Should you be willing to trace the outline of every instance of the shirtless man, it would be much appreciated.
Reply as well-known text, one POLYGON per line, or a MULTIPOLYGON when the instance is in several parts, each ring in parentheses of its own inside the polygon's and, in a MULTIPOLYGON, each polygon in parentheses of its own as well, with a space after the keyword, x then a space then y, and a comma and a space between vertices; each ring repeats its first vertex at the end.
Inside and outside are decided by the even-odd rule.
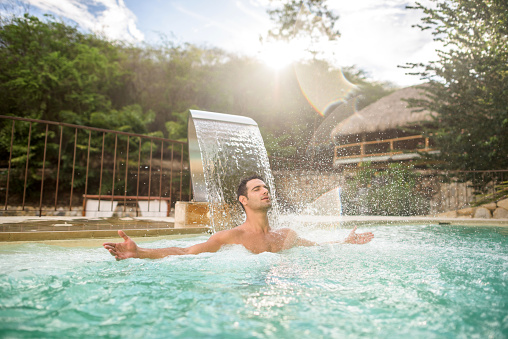
MULTIPOLYGON (((312 246, 320 244, 299 237, 295 231, 287 228, 272 230, 269 224, 267 213, 272 204, 268 188, 261 177, 253 176, 242 180, 238 188, 237 196, 246 214, 246 221, 240 226, 215 233, 205 242, 185 248, 174 247, 153 249, 141 248, 122 231, 118 231, 119 235, 124 239, 124 243, 103 243, 104 248, 118 260, 133 258, 142 258, 157 259, 172 255, 198 254, 205 252, 217 252, 223 245, 236 244, 242 245, 248 250, 256 254, 264 252, 277 252, 297 246, 312 246)), ((357 234, 355 226, 350 234, 342 241, 328 242, 336 243, 364 244, 370 242, 374 236, 371 232, 357 234)))

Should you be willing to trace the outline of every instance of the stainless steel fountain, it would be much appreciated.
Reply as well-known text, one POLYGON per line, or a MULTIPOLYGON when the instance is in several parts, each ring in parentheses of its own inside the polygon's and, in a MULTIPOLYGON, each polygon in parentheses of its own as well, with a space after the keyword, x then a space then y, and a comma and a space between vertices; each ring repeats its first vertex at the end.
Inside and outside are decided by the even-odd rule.
MULTIPOLYGON (((247 117, 203 111, 191 110, 188 117, 188 135, 189 157, 193 194, 193 201, 200 202, 208 202, 204 170, 203 161, 195 125, 200 123, 200 121, 204 120, 216 122, 221 122, 234 124, 258 126, 256 122, 252 119, 247 117)), ((213 142, 213 140, 207 140, 206 142, 213 142)))
MULTIPOLYGON (((210 223, 214 231, 234 227, 243 220, 243 213, 236 199, 236 189, 239 182, 243 177, 254 174, 263 175, 273 197, 275 193, 274 181, 270 169, 268 158, 261 134, 257 124, 253 119, 241 116, 194 110, 190 110, 188 120, 188 138, 190 166, 193 194, 193 206, 207 204, 209 209, 210 223)), ((177 224, 180 219, 175 215, 177 224)))

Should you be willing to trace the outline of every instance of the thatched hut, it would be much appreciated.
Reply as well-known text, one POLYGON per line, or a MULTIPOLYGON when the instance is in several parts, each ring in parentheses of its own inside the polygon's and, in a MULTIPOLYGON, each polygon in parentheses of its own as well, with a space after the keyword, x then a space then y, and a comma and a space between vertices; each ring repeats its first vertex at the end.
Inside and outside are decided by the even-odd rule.
POLYGON ((416 111, 408 107, 408 103, 403 99, 420 98, 424 95, 421 88, 416 86, 401 89, 383 98, 352 115, 338 124, 331 132, 336 144, 334 162, 336 166, 358 163, 365 161, 379 162, 409 160, 419 156, 417 152, 424 151, 431 151, 429 141, 418 133, 418 123, 424 120, 431 120, 431 113, 427 111, 416 111))

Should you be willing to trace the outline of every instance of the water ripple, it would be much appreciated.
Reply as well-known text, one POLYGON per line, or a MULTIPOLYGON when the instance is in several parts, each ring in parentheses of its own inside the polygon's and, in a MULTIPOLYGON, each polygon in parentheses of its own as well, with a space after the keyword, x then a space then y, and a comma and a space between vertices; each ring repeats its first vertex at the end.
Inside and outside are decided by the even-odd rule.
MULTIPOLYGON (((371 227, 377 238, 364 246, 340 245, 297 248, 281 253, 252 254, 240 246, 232 246, 216 253, 151 260, 129 260, 116 262, 101 249, 67 248, 34 244, 1 247, 0 252, 0 332, 2 337, 24 338, 39 337, 114 337, 187 338, 202 337, 235 338, 286 338, 303 337, 336 338, 375 337, 382 338, 482 337, 506 338, 508 327, 508 238, 494 228, 444 227, 428 226, 371 227)), ((203 239, 190 238, 177 241, 179 245, 187 246, 203 239)), ((176 241, 157 241, 147 246, 174 246, 176 241)))

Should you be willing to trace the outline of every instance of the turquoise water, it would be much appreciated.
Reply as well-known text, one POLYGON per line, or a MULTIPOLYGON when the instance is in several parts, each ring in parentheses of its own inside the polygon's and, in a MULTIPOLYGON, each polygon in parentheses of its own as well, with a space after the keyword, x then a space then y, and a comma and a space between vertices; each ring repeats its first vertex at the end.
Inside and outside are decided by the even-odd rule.
MULTIPOLYGON (((340 245, 297 248, 281 253, 251 254, 240 246, 229 247, 217 253, 167 258, 153 261, 133 259, 117 262, 102 248, 68 248, 39 244, 0 246, 0 338, 87 338, 92 337, 125 338, 433 338, 508 338, 508 234, 506 228, 490 228, 443 226, 378 226, 361 229, 374 231, 376 238, 367 245, 340 245)), ((143 243, 144 247, 185 246, 204 241, 204 237, 159 241, 143 243)), ((309 239, 327 241, 344 238, 346 230, 313 231, 305 235, 309 239)))

